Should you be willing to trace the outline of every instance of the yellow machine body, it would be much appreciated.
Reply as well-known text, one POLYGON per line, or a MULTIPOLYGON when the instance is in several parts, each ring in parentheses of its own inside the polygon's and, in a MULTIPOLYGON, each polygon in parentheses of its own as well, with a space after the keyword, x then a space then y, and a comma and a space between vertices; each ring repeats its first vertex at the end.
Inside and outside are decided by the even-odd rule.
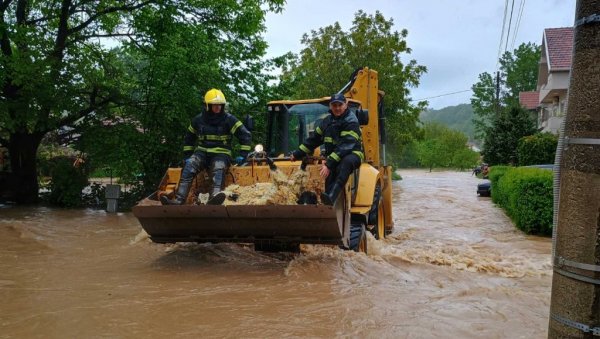
MULTIPOLYGON (((358 223, 371 232, 380 240, 393 229, 392 207, 392 168, 382 163, 382 148, 379 123, 383 120, 379 110, 384 94, 378 87, 378 73, 366 67, 357 71, 354 78, 343 92, 348 99, 349 104, 368 115, 368 121, 361 122, 362 140, 365 152, 365 161, 349 180, 333 207, 320 204, 300 205, 229 205, 217 206, 196 204, 198 193, 208 192, 209 179, 206 173, 199 173, 194 180, 185 205, 176 206, 162 206, 159 201, 161 195, 173 196, 181 175, 181 168, 169 168, 155 193, 138 203, 133 212, 153 241, 162 243, 187 241, 196 242, 253 242, 257 249, 284 250, 302 243, 339 245, 348 248, 352 241, 352 225, 358 223)), ((299 140, 293 141, 300 134, 308 135, 316 126, 316 121, 307 122, 303 125, 291 120, 286 120, 279 126, 269 126, 267 150, 278 170, 288 175, 300 170, 301 161, 291 161, 285 154, 298 147, 299 140), (285 144, 281 151, 275 147, 268 148, 277 139, 285 144)), ((225 186, 232 184, 248 186, 258 183, 271 181, 273 173, 264 159, 251 159, 247 165, 230 167, 226 180, 225 186)), ((267 106, 269 113, 278 114, 294 107, 323 107, 325 115, 329 97, 319 99, 270 101, 267 106)), ((309 181, 305 188, 319 196, 324 189, 324 181, 319 174, 322 161, 318 148, 305 169, 309 172, 309 181)), ((366 246, 366 237, 364 241, 361 246, 366 246)), ((302 119, 301 109, 298 116, 302 119)))

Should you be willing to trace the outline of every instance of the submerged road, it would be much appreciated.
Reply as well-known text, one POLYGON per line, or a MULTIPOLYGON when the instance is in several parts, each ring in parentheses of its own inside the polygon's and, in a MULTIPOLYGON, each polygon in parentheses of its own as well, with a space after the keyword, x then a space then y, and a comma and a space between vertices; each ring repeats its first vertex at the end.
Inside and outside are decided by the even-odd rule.
POLYGON ((382 242, 369 238, 369 256, 324 246, 304 246, 301 254, 266 254, 254 252, 251 246, 235 244, 191 244, 159 245, 149 241, 131 213, 108 214, 103 211, 0 206, 0 338, 75 338, 108 337, 112 338, 219 337, 281 338, 286 337, 451 338, 545 338, 547 334, 551 278, 551 239, 524 235, 516 229, 502 211, 487 198, 478 198, 475 192, 478 179, 465 172, 429 172, 417 170, 399 170, 404 180, 394 183, 394 232, 382 242))

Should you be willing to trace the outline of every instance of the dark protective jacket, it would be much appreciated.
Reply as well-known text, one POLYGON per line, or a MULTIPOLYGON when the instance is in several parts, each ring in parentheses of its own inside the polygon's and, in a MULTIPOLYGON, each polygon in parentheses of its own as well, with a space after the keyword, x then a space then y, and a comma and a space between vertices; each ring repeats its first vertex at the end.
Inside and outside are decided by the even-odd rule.
POLYGON ((362 147, 362 139, 359 121, 354 113, 347 109, 340 117, 335 117, 330 110, 330 115, 325 118, 315 130, 315 132, 300 145, 298 150, 294 151, 294 157, 300 159, 308 154, 312 154, 315 148, 324 145, 325 149, 324 156, 327 156, 326 165, 329 169, 333 169, 346 155, 354 153, 364 162, 364 155, 362 147))
POLYGON ((228 113, 214 113, 206 111, 193 118, 186 134, 183 149, 185 157, 189 157, 195 151, 200 151, 212 154, 221 154, 232 155, 232 136, 235 135, 240 144, 240 156, 246 157, 251 148, 251 134, 243 124, 234 116, 228 113))

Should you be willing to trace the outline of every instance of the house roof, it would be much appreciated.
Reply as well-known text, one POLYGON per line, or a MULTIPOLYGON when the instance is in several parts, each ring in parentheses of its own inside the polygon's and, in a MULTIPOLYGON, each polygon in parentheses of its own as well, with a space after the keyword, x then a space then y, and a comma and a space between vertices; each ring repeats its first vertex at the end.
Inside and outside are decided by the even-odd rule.
POLYGON ((546 55, 548 59, 549 70, 570 70, 572 60, 573 38, 573 27, 564 27, 560 28, 546 28, 544 31, 544 36, 546 52, 546 55))
POLYGON ((519 103, 524 107, 527 109, 536 109, 539 105, 539 92, 537 91, 530 91, 526 92, 520 92, 519 95, 519 103))

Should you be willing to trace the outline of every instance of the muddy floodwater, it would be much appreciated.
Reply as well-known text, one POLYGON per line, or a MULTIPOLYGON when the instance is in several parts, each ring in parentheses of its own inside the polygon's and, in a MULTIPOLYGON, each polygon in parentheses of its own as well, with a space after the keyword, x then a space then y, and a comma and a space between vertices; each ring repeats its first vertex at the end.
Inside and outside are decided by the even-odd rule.
POLYGON ((139 224, 131 213, 108 214, 103 211, 0 206, 0 338, 188 338, 211 337, 240 338, 323 337, 410 338, 545 338, 547 334, 551 280, 551 239, 524 235, 514 227, 504 213, 487 198, 478 198, 475 192, 478 180, 468 172, 435 172, 399 170, 404 179, 394 183, 394 232, 384 241, 369 240, 369 255, 320 246, 305 246, 300 254, 279 253, 267 254, 254 252, 252 246, 236 244, 154 244, 144 237, 139 224))

